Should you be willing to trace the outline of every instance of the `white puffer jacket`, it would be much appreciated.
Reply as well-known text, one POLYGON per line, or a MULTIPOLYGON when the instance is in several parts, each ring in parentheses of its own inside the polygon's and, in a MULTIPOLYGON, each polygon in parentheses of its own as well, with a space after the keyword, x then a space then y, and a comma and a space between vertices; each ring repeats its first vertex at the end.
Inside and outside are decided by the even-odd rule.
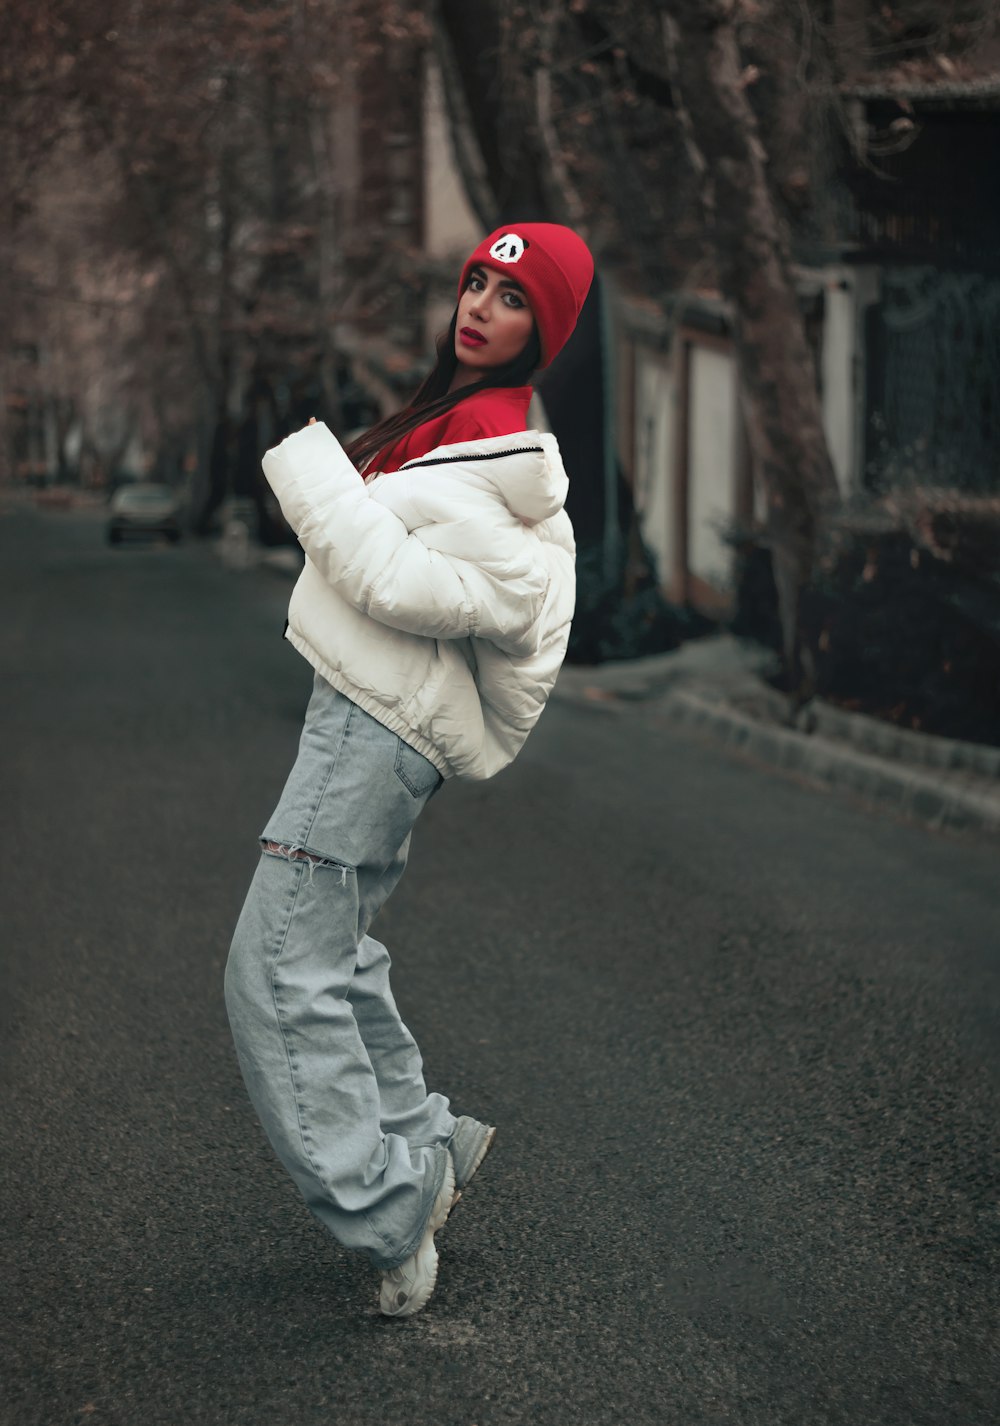
POLYGON ((393 472, 362 479, 325 423, 316 423, 289 436, 263 458, 263 471, 306 554, 305 566, 291 597, 286 637, 325 679, 427 757, 446 776, 487 779, 512 761, 545 705, 564 657, 575 603, 575 543, 564 504, 568 483, 554 436, 534 430, 442 446, 393 472))

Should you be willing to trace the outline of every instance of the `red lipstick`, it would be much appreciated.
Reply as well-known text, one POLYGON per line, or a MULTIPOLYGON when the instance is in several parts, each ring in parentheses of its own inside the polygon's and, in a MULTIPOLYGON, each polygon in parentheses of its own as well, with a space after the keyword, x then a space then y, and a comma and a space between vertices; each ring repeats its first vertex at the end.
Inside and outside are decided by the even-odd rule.
POLYGON ((460 339, 464 345, 471 347, 478 347, 487 344, 487 339, 482 334, 475 330, 468 327, 465 327, 460 330, 459 335, 460 339))

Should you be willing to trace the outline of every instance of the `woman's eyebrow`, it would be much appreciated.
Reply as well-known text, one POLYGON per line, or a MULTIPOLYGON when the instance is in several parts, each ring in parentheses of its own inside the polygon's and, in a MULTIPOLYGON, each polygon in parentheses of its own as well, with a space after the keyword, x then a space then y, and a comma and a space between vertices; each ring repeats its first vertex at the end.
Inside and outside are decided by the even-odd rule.
MULTIPOLYGON (((501 277, 498 284, 502 287, 509 287, 523 294, 524 290, 521 285, 511 279, 501 277)), ((470 276, 476 275, 484 279, 488 276, 485 269, 476 265, 470 271, 470 276)))

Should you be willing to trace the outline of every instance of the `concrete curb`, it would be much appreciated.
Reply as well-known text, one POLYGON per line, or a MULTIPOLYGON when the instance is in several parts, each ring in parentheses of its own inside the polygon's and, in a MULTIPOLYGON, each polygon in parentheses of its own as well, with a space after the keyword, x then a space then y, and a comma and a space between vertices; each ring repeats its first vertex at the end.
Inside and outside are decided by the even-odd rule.
MULTIPOLYGON (((949 772, 962 771, 989 779, 1000 779, 1000 747, 972 743, 901 728, 867 715, 846 711, 817 698, 804 708, 796 721, 797 730, 831 738, 877 757, 886 757, 907 764, 949 772)), ((740 689, 751 701, 763 705, 775 722, 786 723, 788 702, 779 692, 763 684, 755 683, 740 689)), ((740 697, 738 693, 732 701, 739 712, 740 697)))
POLYGON ((974 785, 963 784, 954 773, 920 768, 836 743, 824 736, 771 725, 762 722, 717 699, 691 689, 679 689, 658 700, 658 708, 673 721, 718 737, 723 743, 783 769, 796 772, 830 786, 842 786, 935 828, 974 829, 1000 833, 1000 783, 995 789, 981 776, 974 785))
POLYGON ((841 787, 929 826, 1000 832, 1000 749, 912 731, 814 699, 789 724, 787 699, 764 680, 773 656, 759 646, 727 633, 688 642, 671 652, 626 662, 611 662, 596 666, 564 666, 554 690, 555 697, 603 712, 623 714, 632 700, 651 703, 668 719, 711 736, 774 767, 798 773, 820 784, 841 787))

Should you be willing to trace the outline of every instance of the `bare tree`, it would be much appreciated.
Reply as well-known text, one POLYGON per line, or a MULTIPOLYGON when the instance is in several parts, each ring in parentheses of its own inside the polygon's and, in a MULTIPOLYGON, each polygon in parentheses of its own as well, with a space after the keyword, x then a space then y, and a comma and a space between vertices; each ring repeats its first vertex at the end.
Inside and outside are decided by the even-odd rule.
MULTIPOLYGON (((334 111, 344 81, 380 60, 382 38, 423 32, 423 15, 398 0, 292 0, 266 8, 182 0, 166 8, 140 0, 10 0, 3 19, 15 49, 0 46, 0 154, 13 202, 0 215, 0 242, 14 272, 32 261, 32 224, 46 205, 50 224, 65 224, 69 240, 77 218, 67 202, 54 209, 48 199, 72 157, 68 198, 78 195, 93 233, 81 261, 64 270, 58 333, 53 295, 37 300, 21 284, 21 327, 48 349, 87 327, 71 313, 87 311, 102 272, 135 272, 113 301, 129 305, 144 333, 139 348, 120 342, 104 354, 111 365, 128 351, 144 411, 143 426, 173 448, 181 437, 199 447, 205 517, 237 477, 253 483, 258 464, 247 422, 263 411, 270 436, 291 418, 297 400, 337 412, 337 368, 332 335, 339 318, 359 297, 342 260, 350 225, 335 205, 334 111)), ((379 250, 383 231, 369 214, 365 251, 379 250)), ((11 376, 10 353, 0 352, 0 368, 11 376)))
POLYGON ((812 573, 820 521, 839 499, 826 444, 814 368, 791 275, 787 234, 768 184, 758 126, 746 94, 747 76, 741 60, 735 27, 739 7, 735 0, 674 0, 662 23, 675 103, 692 167, 699 176, 699 193, 706 234, 713 247, 720 287, 732 305, 743 414, 755 471, 767 500, 767 542, 771 549, 783 634, 783 649, 790 690, 803 699, 813 694, 813 672, 801 635, 800 601, 812 573))
MULTIPOLYGON (((628 270, 639 288, 667 304, 696 266, 703 272, 707 247, 717 283, 733 309, 744 415, 755 466, 767 498, 768 532, 780 594, 786 663, 794 688, 809 691, 797 609, 811 571, 821 511, 836 500, 836 487, 825 445, 815 375, 791 276, 786 229, 769 185, 759 128, 748 95, 736 28, 741 8, 731 0, 698 0, 634 8, 620 0, 575 0, 569 7, 546 0, 526 4, 503 0, 485 7, 496 49, 484 45, 465 70, 495 192, 514 191, 512 174, 527 168, 545 212, 563 221, 584 223, 602 258, 628 270), (484 83, 483 67, 491 65, 494 82, 484 83), (497 134, 506 135, 507 162, 497 134)), ((460 21, 446 4, 442 12, 453 46, 469 45, 460 21)))

